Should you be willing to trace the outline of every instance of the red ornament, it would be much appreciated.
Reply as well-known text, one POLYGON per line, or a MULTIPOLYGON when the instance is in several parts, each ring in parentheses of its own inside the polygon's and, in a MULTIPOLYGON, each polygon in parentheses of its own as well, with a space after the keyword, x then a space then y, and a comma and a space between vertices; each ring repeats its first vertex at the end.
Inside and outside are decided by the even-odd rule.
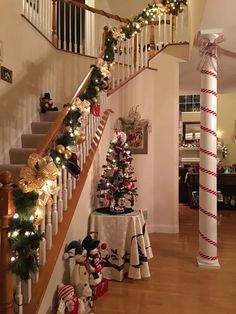
POLYGON ((97 117, 100 116, 100 105, 97 103, 95 103, 92 107, 91 111, 93 115, 97 117))

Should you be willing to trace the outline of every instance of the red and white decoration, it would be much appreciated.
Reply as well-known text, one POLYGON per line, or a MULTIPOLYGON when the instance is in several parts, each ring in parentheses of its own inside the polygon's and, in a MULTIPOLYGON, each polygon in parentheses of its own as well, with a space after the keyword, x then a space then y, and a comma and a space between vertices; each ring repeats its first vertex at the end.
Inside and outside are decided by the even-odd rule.
POLYGON ((220 267, 217 252, 217 133, 216 135, 217 127, 217 52, 218 44, 223 40, 223 36, 215 33, 209 33, 200 36, 200 53, 202 60, 200 67, 201 75, 201 116, 200 151, 200 175, 199 188, 200 192, 199 203, 199 256, 197 257, 198 265, 201 267, 220 267))

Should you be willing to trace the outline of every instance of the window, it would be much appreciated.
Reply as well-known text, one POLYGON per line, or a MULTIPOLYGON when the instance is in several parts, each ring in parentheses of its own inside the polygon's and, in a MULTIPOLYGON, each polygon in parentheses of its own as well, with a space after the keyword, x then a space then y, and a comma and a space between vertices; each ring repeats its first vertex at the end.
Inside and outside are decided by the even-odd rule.
POLYGON ((200 95, 182 95, 180 96, 179 97, 179 110, 182 112, 193 112, 200 111, 200 95))

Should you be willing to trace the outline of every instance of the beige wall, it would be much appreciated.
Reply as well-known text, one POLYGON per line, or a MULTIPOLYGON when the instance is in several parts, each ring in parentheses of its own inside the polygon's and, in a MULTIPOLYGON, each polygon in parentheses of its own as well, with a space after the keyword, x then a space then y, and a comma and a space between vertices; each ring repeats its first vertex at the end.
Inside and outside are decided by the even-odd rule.
POLYGON ((80 82, 88 71, 91 63, 94 63, 94 59, 58 51, 20 16, 21 10, 21 1, 15 0, 0 2, 0 38, 3 42, 4 48, 4 58, 2 65, 13 71, 13 85, 1 80, 0 81, 0 163, 8 163, 8 151, 10 147, 20 147, 20 137, 23 132, 29 132, 29 126, 32 120, 38 120, 38 114, 39 96, 44 92, 49 91, 56 104, 62 105, 70 100, 80 82))
POLYGON ((191 55, 192 48, 194 43, 195 37, 200 28, 202 18, 204 11, 205 6, 206 4, 206 0, 189 0, 188 3, 188 11, 189 31, 189 51, 191 55))
POLYGON ((236 144, 235 140, 236 134, 236 112, 235 108, 236 100, 236 95, 235 93, 233 94, 224 94, 218 95, 218 119, 217 128, 223 131, 222 139, 223 143, 227 146, 228 150, 228 157, 224 159, 224 164, 229 165, 236 163, 236 144))
POLYGON ((148 134, 148 154, 141 155, 133 155, 134 159, 134 170, 137 176, 137 185, 139 194, 135 208, 147 210, 148 214, 148 227, 150 232, 178 232, 178 131, 178 118, 179 112, 178 107, 179 83, 179 66, 176 59, 170 55, 164 53, 158 56, 158 61, 153 60, 150 66, 158 68, 158 71, 146 70, 132 80, 122 88, 111 96, 111 102, 115 107, 122 103, 122 116, 126 116, 129 110, 132 106, 141 105, 139 108, 143 119, 150 119, 152 132, 148 134))

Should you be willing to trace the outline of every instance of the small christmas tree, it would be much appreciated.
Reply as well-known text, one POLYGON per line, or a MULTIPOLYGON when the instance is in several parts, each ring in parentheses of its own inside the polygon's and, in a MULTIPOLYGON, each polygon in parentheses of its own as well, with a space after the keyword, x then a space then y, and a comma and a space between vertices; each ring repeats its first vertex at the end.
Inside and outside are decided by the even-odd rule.
POLYGON ((107 155, 106 160, 108 165, 103 165, 104 171, 98 184, 97 191, 97 197, 102 207, 99 211, 115 214, 121 213, 125 213, 133 211, 131 207, 134 205, 134 198, 137 194, 137 189, 133 183, 137 181, 134 175, 132 164, 131 164, 133 159, 130 151, 126 142, 127 137, 125 133, 120 131, 115 133, 110 145, 107 155))

